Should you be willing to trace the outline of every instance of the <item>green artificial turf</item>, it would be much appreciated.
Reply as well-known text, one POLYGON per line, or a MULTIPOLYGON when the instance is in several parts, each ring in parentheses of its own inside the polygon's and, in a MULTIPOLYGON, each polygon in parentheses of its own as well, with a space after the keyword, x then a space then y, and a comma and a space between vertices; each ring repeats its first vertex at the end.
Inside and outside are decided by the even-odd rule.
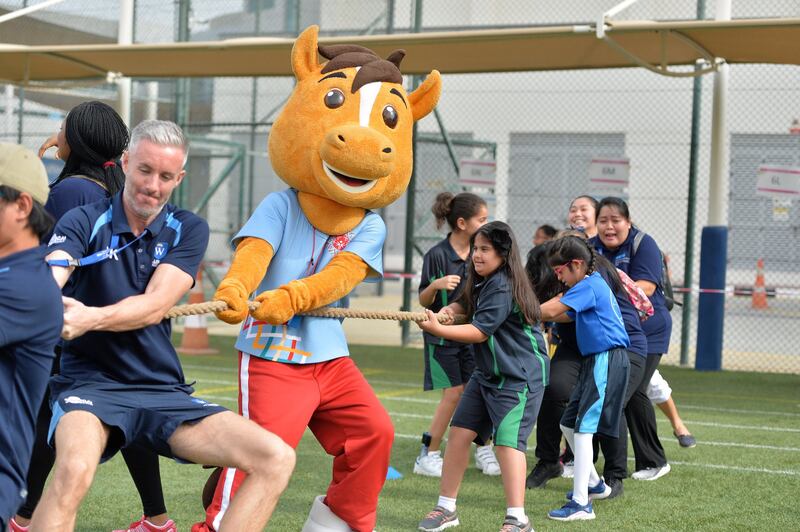
MULTIPOLYGON (((658 429, 673 472, 653 483, 626 479, 624 497, 595 503, 596 521, 564 523, 547 520, 547 512, 562 505, 572 480, 555 478, 543 489, 526 491, 526 510, 536 530, 580 530, 600 527, 617 530, 797 530, 799 520, 794 500, 800 480, 800 376, 750 373, 700 373, 686 369, 662 367, 683 418, 699 442, 695 449, 680 449, 665 418, 657 411, 658 429)), ((402 479, 388 481, 381 495, 377 530, 384 531, 416 530, 417 522, 434 506, 438 493, 438 480, 412 474, 413 462, 419 450, 419 434, 427 429, 440 393, 421 391, 423 364, 420 350, 385 347, 353 346, 352 355, 391 415, 397 432, 390 464, 404 475, 402 479)), ((82 531, 106 531, 126 525, 142 513, 138 497, 120 455, 99 468, 92 489, 81 507, 76 529, 82 531)), ((308 431, 299 448, 296 471, 269 524, 269 530, 300 531, 314 496, 324 492, 330 477, 331 461, 308 431)), ((182 358, 188 382, 196 380, 196 394, 236 410, 236 363, 231 338, 211 338, 222 355, 182 358)), ((465 476, 457 504, 463 531, 497 531, 502 521, 505 505, 500 477, 486 477, 471 465, 465 476)), ((203 516, 200 494, 208 472, 195 465, 181 465, 162 458, 162 481, 169 513, 183 532, 203 516)), ((535 433, 529 442, 528 469, 534 464, 535 433)))

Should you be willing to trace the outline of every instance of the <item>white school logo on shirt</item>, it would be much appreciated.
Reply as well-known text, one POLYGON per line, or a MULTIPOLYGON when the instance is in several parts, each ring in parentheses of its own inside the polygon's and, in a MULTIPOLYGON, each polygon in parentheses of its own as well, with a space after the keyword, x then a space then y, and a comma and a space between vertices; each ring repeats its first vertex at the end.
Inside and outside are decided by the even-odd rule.
POLYGON ((158 260, 162 259, 166 253, 168 248, 166 242, 160 242, 156 244, 154 252, 154 259, 158 260))
POLYGON ((64 399, 64 402, 68 404, 82 404, 86 405, 93 406, 93 402, 91 400, 83 399, 80 398, 76 396, 69 396, 64 399))
POLYGON ((60 244, 65 242, 66 240, 66 235, 58 235, 54 233, 48 243, 48 247, 56 244, 60 244))

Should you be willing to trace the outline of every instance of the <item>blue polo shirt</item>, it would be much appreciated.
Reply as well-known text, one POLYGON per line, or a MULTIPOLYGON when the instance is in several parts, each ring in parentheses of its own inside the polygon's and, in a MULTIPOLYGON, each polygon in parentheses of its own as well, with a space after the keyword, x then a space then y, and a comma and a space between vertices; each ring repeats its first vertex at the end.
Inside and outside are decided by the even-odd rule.
POLYGON ((591 356, 615 348, 628 348, 630 343, 616 298, 609 287, 599 273, 594 272, 570 288, 562 297, 560 302, 571 309, 567 314, 575 320, 578 345, 583 356, 591 356))
POLYGON ((476 367, 475 375, 480 383, 486 386, 515 391, 543 389, 547 385, 549 376, 549 359, 545 350, 545 344, 538 324, 532 325, 526 322, 522 313, 513 299, 511 285, 505 272, 498 271, 482 281, 475 288, 475 308, 471 324, 488 337, 486 341, 473 344, 473 349, 476 367))
MULTIPOLYGON (((466 276, 466 261, 459 256, 453 248, 449 241, 450 233, 448 236, 428 250, 424 256, 419 289, 419 294, 436 280, 448 275, 458 275, 462 279, 453 291, 438 290, 431 306, 426 307, 436 313, 449 304, 457 300, 462 295, 466 276)), ((427 332, 423 332, 423 336, 427 344, 442 345, 462 345, 462 344, 434 336, 427 332)))
POLYGON ((668 352, 672 326, 672 320, 665 301, 661 284, 662 259, 660 250, 654 239, 649 235, 645 235, 641 241, 636 253, 633 255, 633 241, 639 230, 632 226, 626 239, 618 248, 613 250, 606 248, 597 236, 589 241, 595 247, 596 251, 607 258, 617 268, 625 272, 633 281, 644 280, 656 284, 657 288, 649 298, 654 308, 654 315, 642 323, 642 328, 647 338, 647 352, 651 354, 662 354, 668 352))
POLYGON ((106 199, 109 194, 102 186, 95 181, 79 176, 71 176, 63 179, 51 187, 45 207, 45 209, 55 220, 59 220, 64 214, 76 206, 85 205, 106 199))
MULTIPOLYGON (((73 297, 88 306, 108 306, 129 297, 143 294, 156 268, 161 264, 172 264, 194 278, 208 243, 209 231, 206 221, 188 211, 167 204, 135 242, 118 252, 116 258, 76 268, 71 277, 75 278, 73 297)), ((166 319, 157 324, 135 330, 120 332, 92 331, 62 345, 61 375, 75 380, 146 384, 182 384, 185 379, 171 340, 171 321, 166 319)), ((48 251, 62 250, 77 258, 86 257, 106 249, 116 234, 119 240, 116 250, 135 240, 124 211, 121 190, 114 197, 73 209, 62 217, 55 229, 48 251)))
POLYGON ((63 323, 63 309, 60 290, 44 260, 46 249, 42 246, 16 253, 0 259, 0 495, 0 519, 5 519, 14 514, 24 499, 22 493, 26 486, 26 476, 32 452, 35 430, 35 421, 45 393, 54 357, 53 350, 59 338, 63 323))

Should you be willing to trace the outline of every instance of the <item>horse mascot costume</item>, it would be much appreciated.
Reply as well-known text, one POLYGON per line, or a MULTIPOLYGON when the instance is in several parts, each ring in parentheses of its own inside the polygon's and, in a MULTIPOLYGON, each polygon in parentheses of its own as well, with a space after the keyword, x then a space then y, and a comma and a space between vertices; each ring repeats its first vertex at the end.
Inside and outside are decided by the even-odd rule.
MULTIPOLYGON (((332 478, 326 494, 315 498, 303 531, 372 531, 375 525, 378 497, 386 478, 394 432, 389 416, 350 357, 340 320, 296 315, 323 306, 345 306, 348 294, 363 280, 382 276, 382 248, 387 230, 381 218, 372 211, 392 203, 406 191, 412 171, 412 125, 432 111, 442 90, 439 72, 433 70, 414 92, 405 92, 399 67, 405 51, 397 50, 384 60, 368 49, 354 45, 317 46, 317 26, 307 28, 295 42, 291 58, 297 85, 269 134, 269 156, 276 173, 290 188, 268 195, 233 240, 236 255, 214 298, 226 302, 230 309, 216 315, 230 324, 244 321, 235 347, 239 352, 239 411, 296 448, 307 426, 333 460, 332 478), (248 315, 248 299, 254 292, 260 307, 248 315), (320 64, 318 53, 329 61, 320 64)), ((197 523, 192 531, 216 530, 244 474, 228 468, 221 473, 204 523, 197 523)))

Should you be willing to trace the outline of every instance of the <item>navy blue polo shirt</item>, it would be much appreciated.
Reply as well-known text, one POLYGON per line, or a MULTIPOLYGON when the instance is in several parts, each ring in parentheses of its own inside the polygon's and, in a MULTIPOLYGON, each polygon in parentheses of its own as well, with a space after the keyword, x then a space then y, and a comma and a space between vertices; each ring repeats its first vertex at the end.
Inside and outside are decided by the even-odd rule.
MULTIPOLYGON (((636 309, 628 297, 627 293, 623 290, 621 293, 615 292, 614 294, 621 313, 625 329, 628 335, 630 341, 630 345, 627 350, 641 356, 647 356, 647 339, 642 328, 642 322, 636 309)), ((597 270, 611 289, 612 285, 607 271, 603 269, 597 270)))
POLYGON ((618 248, 613 250, 606 248, 597 236, 589 240, 598 252, 604 256, 617 268, 625 272, 633 281, 644 280, 656 284, 657 288, 649 298, 654 308, 654 315, 642 323, 642 328, 647 338, 648 345, 647 352, 651 354, 662 354, 668 352, 672 326, 672 320, 665 301, 661 284, 662 258, 660 250, 654 239, 649 234, 643 237, 635 254, 632 253, 634 237, 640 231, 632 226, 626 239, 618 248))
POLYGON ((599 273, 594 272, 571 287, 562 297, 560 302, 571 309, 566 313, 575 320, 578 345, 583 356, 590 356, 616 348, 628 348, 630 343, 616 298, 606 282, 599 273))
POLYGON ((529 325, 513 299, 511 285, 505 272, 498 271, 476 285, 475 294, 476 300, 471 324, 487 336, 487 340, 473 345, 476 368, 475 375, 481 384, 497 388, 517 391, 542 389, 547 385, 549 373, 549 358, 545 350, 545 345, 539 325, 529 325))
MULTIPOLYGON (((72 275, 75 279, 73 297, 88 306, 108 306, 129 297, 143 294, 156 268, 161 264, 172 264, 194 278, 208 243, 209 229, 206 221, 188 211, 167 204, 135 243, 117 253, 117 257, 94 264, 76 268, 72 275)), ((184 382, 184 376, 171 340, 171 321, 166 319, 157 324, 131 331, 117 332, 93 331, 64 343, 62 351, 61 374, 74 380, 148 384, 175 384, 184 382)), ((107 249, 114 234, 119 238, 117 249, 135 240, 124 211, 121 191, 111 198, 70 210, 57 224, 49 250, 64 250, 76 259, 107 249)))
MULTIPOLYGON (((61 219, 66 212, 78 206, 85 205, 108 198, 110 194, 99 184, 93 180, 77 176, 69 176, 51 186, 47 201, 44 208, 53 217, 56 222, 61 219)), ((61 291, 63 295, 71 297, 73 281, 71 277, 61 291)), ((45 244, 52 243, 52 229, 41 242, 45 244)))
POLYGON ((100 184, 93 180, 78 176, 71 176, 61 180, 51 187, 45 207, 46 211, 51 214, 55 220, 59 220, 64 214, 76 206, 85 205, 106 199, 109 194, 100 184))
MULTIPOLYGON (((436 280, 449 275, 458 275, 462 280, 453 291, 438 290, 432 304, 426 308, 436 313, 449 304, 457 300, 463 292, 467 272, 466 261, 459 256, 449 242, 450 232, 447 237, 435 245, 424 255, 419 292, 420 293, 436 280)), ((422 333, 427 344, 452 346, 462 344, 431 335, 427 332, 422 333)))
POLYGON ((0 494, 0 518, 7 518, 14 514, 23 500, 21 492, 26 488, 26 477, 34 441, 35 421, 45 393, 54 357, 53 349, 59 339, 63 323, 63 308, 60 291, 45 260, 46 249, 41 246, 12 254, 0 259, 0 494))

